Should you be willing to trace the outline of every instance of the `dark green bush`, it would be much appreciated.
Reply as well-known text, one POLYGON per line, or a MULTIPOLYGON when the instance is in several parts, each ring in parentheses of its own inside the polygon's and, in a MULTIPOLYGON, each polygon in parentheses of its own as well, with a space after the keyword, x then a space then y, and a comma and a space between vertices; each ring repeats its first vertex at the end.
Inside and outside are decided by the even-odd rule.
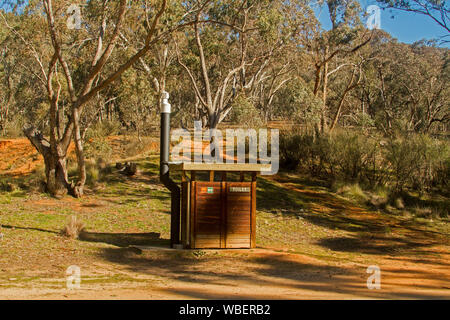
POLYGON ((305 137, 299 134, 284 132, 280 135, 280 141, 279 139, 280 147, 280 166, 285 169, 290 170, 297 169, 300 165, 301 160, 305 151, 303 141, 305 137))
POLYGON ((312 174, 319 176, 327 171, 327 167, 329 154, 329 140, 327 136, 320 137, 316 137, 312 134, 306 133, 287 133, 285 132, 280 135, 280 167, 288 170, 301 169, 307 171, 312 174))
POLYGON ((322 135, 318 137, 308 133, 294 132, 281 132, 280 137, 280 167, 289 170, 299 170, 318 177, 325 178, 329 180, 356 183, 372 188, 389 185, 397 192, 406 188, 410 188, 421 191, 436 188, 442 191, 447 192, 450 175, 450 153, 448 143, 431 138, 425 135, 416 135, 383 141, 381 137, 364 135, 349 131, 342 131, 329 135, 322 135))
POLYGON ((386 148, 385 157, 390 166, 392 179, 397 190, 403 190, 406 186, 421 191, 425 189, 430 190, 433 186, 440 187, 445 187, 449 180, 444 177, 448 176, 449 149, 447 143, 429 137, 425 135, 415 135, 404 138, 392 140, 387 144, 386 148))
POLYGON ((329 138, 329 164, 333 176, 343 181, 354 182, 362 181, 364 177, 368 177, 372 170, 377 170, 377 165, 373 162, 376 158, 377 146, 376 141, 366 136, 360 135, 350 132, 340 132, 329 138))

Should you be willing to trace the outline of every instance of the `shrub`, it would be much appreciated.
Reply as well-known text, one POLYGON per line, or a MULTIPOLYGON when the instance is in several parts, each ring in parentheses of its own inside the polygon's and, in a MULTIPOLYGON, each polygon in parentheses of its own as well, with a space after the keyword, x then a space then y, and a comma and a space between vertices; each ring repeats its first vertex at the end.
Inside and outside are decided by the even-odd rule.
POLYGON ((80 234, 84 229, 85 226, 83 222, 80 220, 74 215, 72 216, 71 216, 68 222, 65 227, 61 230, 61 234, 64 236, 74 239, 78 238, 80 234))
POLYGON ((86 133, 86 140, 88 140, 92 138, 101 137, 107 137, 112 135, 116 135, 120 134, 120 133, 122 126, 120 122, 115 120, 110 120, 112 121, 102 121, 96 122, 91 126, 88 129, 86 133))
POLYGON ((368 197, 357 183, 349 185, 347 184, 339 183, 335 183, 332 188, 336 190, 335 192, 338 194, 361 203, 365 203, 368 201, 368 197))
MULTIPOLYGON (((86 175, 86 184, 90 186, 94 186, 105 179, 105 176, 111 173, 112 170, 110 165, 102 158, 98 158, 96 161, 91 160, 85 161, 86 175)), ((69 181, 78 179, 79 172, 78 171, 78 167, 75 162, 71 162, 68 166, 68 171, 69 181)))
POLYGON ((326 171, 329 158, 329 140, 327 136, 316 137, 312 134, 308 133, 294 133, 283 132, 280 136, 280 166, 285 169, 289 170, 298 169, 302 169, 311 173, 311 174, 319 176, 326 171))
POLYGON ((85 143, 84 147, 85 157, 88 158, 100 158, 98 157, 109 158, 112 154, 112 149, 110 145, 105 137, 97 137, 89 140, 85 143))
POLYGON ((323 135, 317 136, 307 133, 288 133, 284 132, 280 138, 280 166, 289 170, 302 168, 314 175, 323 176, 325 175, 334 179, 350 182, 357 182, 363 179, 374 180, 373 176, 373 172, 378 170, 377 157, 378 148, 375 140, 364 136, 349 132, 340 132, 333 135, 323 135))
POLYGON ((98 167, 96 165, 89 163, 90 164, 86 164, 86 183, 91 186, 97 183, 98 183, 100 176, 100 171, 98 167))
POLYGON ((0 181, 0 193, 1 191, 8 192, 12 192, 16 191, 18 187, 14 183, 7 181, 0 181))
POLYGON ((392 140, 388 143, 385 156, 392 170, 391 172, 396 190, 403 190, 407 185, 417 190, 429 189, 434 185, 445 186, 448 180, 442 180, 442 176, 448 174, 449 149, 446 143, 437 140, 424 135, 415 135, 405 138, 392 140))
POLYGON ((331 171, 334 176, 339 177, 342 181, 355 182, 362 181, 363 176, 369 176, 371 171, 376 170, 376 163, 373 162, 376 157, 377 146, 375 142, 368 137, 349 132, 341 132, 330 138, 329 148, 330 146, 329 157, 331 171), (373 167, 375 164, 375 169, 373 167))
POLYGON ((300 165, 301 159, 305 150, 301 147, 304 146, 303 141, 305 137, 299 134, 283 132, 281 133, 279 142, 280 148, 280 166, 285 169, 289 170, 293 170, 297 169, 300 165))
POLYGON ((437 187, 440 191, 444 192, 448 196, 450 196, 450 188, 449 184, 450 180, 450 149, 448 145, 442 142, 440 146, 439 156, 436 160, 434 164, 434 174, 433 178, 431 182, 432 185, 437 187))
POLYGON ((118 121, 104 121, 102 122, 97 122, 87 130, 84 140, 85 140, 84 146, 85 158, 97 158, 99 157, 108 158, 112 155, 112 149, 109 143, 106 138, 109 136, 119 134, 121 126, 118 121))
POLYGON ((262 116, 260 116, 261 112, 255 107, 251 100, 244 96, 240 95, 234 100, 230 116, 230 120, 234 123, 250 128, 256 128, 261 126, 263 122, 262 116))
POLYGON ((363 186, 373 189, 390 186, 394 192, 400 192, 406 188, 412 188, 421 192, 425 190, 429 191, 433 188, 437 188, 447 194, 450 178, 450 149, 446 141, 440 141, 425 135, 414 135, 383 141, 379 136, 370 136, 347 131, 341 131, 330 135, 323 135, 316 137, 310 133, 292 132, 283 132, 280 136, 280 167, 289 170, 303 170, 312 175, 330 180, 337 180, 346 183, 357 183, 363 186))

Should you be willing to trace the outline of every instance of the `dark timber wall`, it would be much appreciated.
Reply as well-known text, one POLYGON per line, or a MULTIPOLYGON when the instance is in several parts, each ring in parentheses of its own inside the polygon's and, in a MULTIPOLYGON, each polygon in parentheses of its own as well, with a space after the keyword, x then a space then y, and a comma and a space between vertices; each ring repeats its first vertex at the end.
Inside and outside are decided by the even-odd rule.
POLYGON ((256 222, 256 178, 251 182, 215 182, 183 181, 182 186, 181 238, 185 248, 255 248, 256 222))

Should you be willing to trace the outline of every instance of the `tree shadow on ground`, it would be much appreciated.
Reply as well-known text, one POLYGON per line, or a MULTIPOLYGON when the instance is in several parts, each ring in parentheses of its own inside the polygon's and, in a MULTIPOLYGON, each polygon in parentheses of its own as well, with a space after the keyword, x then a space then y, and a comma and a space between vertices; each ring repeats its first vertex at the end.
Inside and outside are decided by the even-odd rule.
POLYGON ((282 175, 277 177, 261 178, 258 181, 257 209, 262 211, 300 217, 315 225, 332 230, 340 230, 351 232, 353 236, 338 238, 328 238, 319 240, 316 244, 334 251, 349 252, 358 252, 370 254, 381 254, 411 251, 448 242, 448 235, 419 225, 411 220, 384 214, 361 207, 349 201, 338 197, 326 191, 322 193, 320 188, 316 191, 299 178, 296 180, 282 175), (400 232, 404 237, 397 237, 390 234, 400 232))
MULTIPOLYGON (((120 247, 128 247, 133 245, 152 246, 164 248, 169 248, 170 240, 168 239, 161 238, 160 233, 153 232, 145 233, 108 233, 90 232, 82 230, 78 237, 79 240, 87 242, 101 243, 105 243, 120 247)), ((40 228, 15 226, 2 224, 1 227, 5 229, 37 231, 42 232, 56 234, 60 234, 62 232, 40 228)))
POLYGON ((48 233, 59 234, 61 233, 57 231, 44 229, 40 228, 28 227, 24 227, 8 225, 0 224, 0 227, 7 229, 10 229, 15 230, 13 229, 23 230, 38 231, 48 233))
MULTIPOLYGON (((155 200, 167 203, 167 206, 170 206, 170 193, 159 181, 159 177, 153 174, 148 176, 144 173, 139 173, 131 177, 118 173, 110 173, 100 181, 105 184, 94 189, 85 192, 90 195, 95 195, 102 198, 109 203, 121 205, 133 205, 146 200, 155 200)), ((170 211, 164 210, 165 214, 170 211)))
POLYGON ((397 237, 370 237, 370 239, 364 238, 356 238, 340 237, 338 238, 327 238, 319 240, 318 244, 331 250, 345 252, 355 252, 369 254, 392 254, 424 248, 430 247, 436 244, 435 242, 430 242, 426 243, 422 242, 410 241, 406 239, 397 237))
POLYGON ((79 238, 81 241, 107 243, 115 246, 122 247, 127 247, 131 245, 141 245, 152 246, 169 247, 170 241, 166 239, 162 239, 159 233, 152 232, 148 233, 104 233, 90 232, 84 231, 80 233, 79 238))
POLYGON ((408 298, 412 297, 429 298, 440 298, 435 293, 423 293, 419 294, 387 291, 378 291, 368 290, 366 286, 367 277, 365 268, 352 268, 328 265, 322 263, 306 262, 293 260, 291 255, 274 253, 270 254, 251 253, 243 254, 237 254, 233 252, 208 251, 204 256, 196 255, 196 251, 189 250, 183 251, 154 251, 139 253, 128 248, 104 248, 98 255, 107 262, 125 266, 127 270, 138 274, 149 275, 157 275, 178 282, 172 285, 153 289, 196 299, 227 299, 231 298, 248 299, 267 299, 288 298, 300 299, 305 290, 311 294, 325 298, 330 296, 338 297, 340 293, 356 297, 379 298, 408 298), (286 293, 286 297, 279 297, 282 292, 286 293), (229 291, 235 292, 231 297, 229 291))
POLYGON ((410 193, 404 192, 401 195, 401 197, 407 206, 411 208, 428 208, 434 210, 435 212, 439 212, 442 217, 447 216, 445 217, 450 217, 450 199, 445 196, 437 196, 436 199, 423 199, 418 195, 414 195, 410 193))

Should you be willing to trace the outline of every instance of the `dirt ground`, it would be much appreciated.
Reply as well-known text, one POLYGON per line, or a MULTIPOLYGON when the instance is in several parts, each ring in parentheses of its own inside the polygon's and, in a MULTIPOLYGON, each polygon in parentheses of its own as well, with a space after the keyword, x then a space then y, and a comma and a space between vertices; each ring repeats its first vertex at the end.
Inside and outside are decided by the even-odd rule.
MULTIPOLYGON (((392 215, 362 207, 327 191, 305 183, 300 177, 285 175, 258 179, 257 249, 248 250, 172 250, 164 247, 169 235, 168 222, 169 194, 158 184, 156 158, 147 156, 139 162, 141 173, 132 178, 119 176, 113 171, 106 182, 88 190, 86 197, 82 199, 65 198, 58 200, 43 194, 18 191, 0 193, 0 233, 4 236, 0 241, 0 299, 450 299, 450 274, 449 221, 416 220, 406 215, 392 215), (72 214, 86 221, 86 231, 80 240, 66 239, 58 233, 72 214), (81 267, 80 289, 68 289, 66 269, 73 265, 81 267), (372 275, 366 271, 369 266, 379 266, 381 274, 381 288, 369 290, 366 280, 372 275), (157 236, 158 247, 151 246, 157 236)), ((33 171, 42 161, 25 140, 17 139, 8 142, 0 141, 0 149, 3 157, 0 163, 0 178, 10 181, 33 171)), ((117 139, 111 139, 112 145, 121 143, 117 139)))
MULTIPOLYGON (((40 277, 38 282, 24 288, 13 287, 0 289, 0 299, 450 299, 450 282, 448 278, 449 264, 442 261, 395 258, 384 259, 378 263, 381 270, 381 288, 369 290, 366 283, 369 274, 365 273, 368 265, 349 262, 326 262, 302 255, 263 249, 257 249, 244 252, 240 250, 227 252, 207 251, 206 257, 200 259, 196 258, 180 257, 177 251, 145 250, 141 253, 131 249, 111 249, 105 252, 114 263, 95 263, 81 269, 81 280, 80 289, 65 289, 65 277, 56 279, 40 277), (118 282, 102 283, 101 278, 116 277, 118 282), (59 287, 45 285, 59 283, 59 287)), ((449 257, 447 252, 444 257, 448 263, 449 257)))

